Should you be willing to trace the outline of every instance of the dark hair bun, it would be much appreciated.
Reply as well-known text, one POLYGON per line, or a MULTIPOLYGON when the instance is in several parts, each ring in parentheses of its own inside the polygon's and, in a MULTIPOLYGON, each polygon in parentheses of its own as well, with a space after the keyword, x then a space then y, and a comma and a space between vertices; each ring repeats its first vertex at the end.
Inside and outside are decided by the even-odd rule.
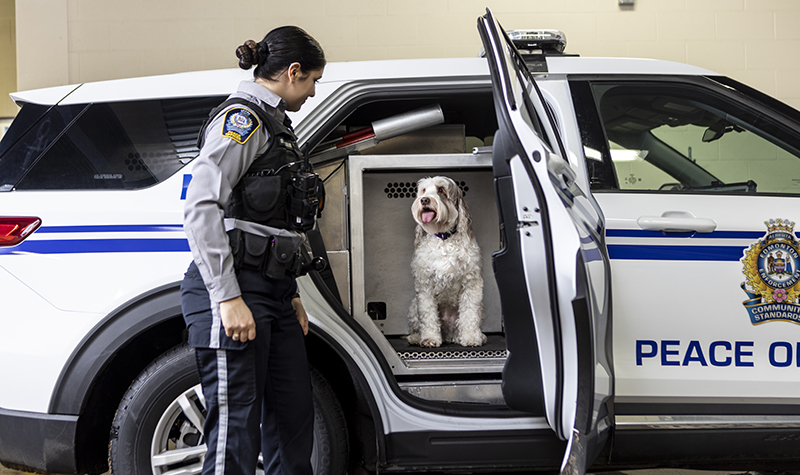
POLYGON ((240 59, 240 67, 247 70, 255 64, 254 77, 271 81, 275 80, 294 63, 299 63, 301 72, 305 74, 324 67, 326 63, 324 53, 318 42, 301 28, 294 26, 283 26, 271 30, 259 43, 249 40, 237 49, 237 55, 240 59))
POLYGON ((247 70, 259 63, 258 50, 258 44, 252 40, 246 40, 242 46, 237 47, 236 52, 237 58, 239 58, 239 67, 245 70, 247 70))

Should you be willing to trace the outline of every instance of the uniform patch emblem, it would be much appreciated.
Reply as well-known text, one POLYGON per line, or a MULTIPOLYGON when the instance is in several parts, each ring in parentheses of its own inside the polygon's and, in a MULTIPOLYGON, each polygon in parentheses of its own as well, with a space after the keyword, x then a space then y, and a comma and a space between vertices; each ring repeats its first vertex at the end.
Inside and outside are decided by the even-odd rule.
POLYGON ((222 130, 222 136, 230 138, 240 144, 244 144, 260 126, 260 123, 255 115, 245 108, 237 107, 227 110, 222 130))
POLYGON ((748 280, 740 285, 749 298, 743 304, 747 310, 754 325, 774 320, 787 321, 800 324, 800 244, 795 237, 793 230, 795 223, 788 220, 778 219, 771 219, 766 222, 767 234, 747 249, 741 261, 744 267, 743 272, 748 280))

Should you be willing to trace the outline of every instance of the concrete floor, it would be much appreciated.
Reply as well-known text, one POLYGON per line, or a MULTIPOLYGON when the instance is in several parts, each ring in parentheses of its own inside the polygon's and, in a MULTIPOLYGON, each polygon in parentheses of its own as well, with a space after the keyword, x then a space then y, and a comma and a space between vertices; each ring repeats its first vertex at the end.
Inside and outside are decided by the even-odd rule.
POLYGON ((6 468, 1 465, 0 466, 0 475, 26 475, 26 472, 22 472, 6 468))

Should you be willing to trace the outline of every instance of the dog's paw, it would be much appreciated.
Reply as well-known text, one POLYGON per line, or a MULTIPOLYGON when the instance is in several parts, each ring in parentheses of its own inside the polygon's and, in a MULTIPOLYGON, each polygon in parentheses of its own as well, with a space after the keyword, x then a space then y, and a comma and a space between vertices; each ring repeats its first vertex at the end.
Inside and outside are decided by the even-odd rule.
POLYGON ((441 339, 439 338, 425 338, 420 341, 419 345, 423 347, 436 348, 441 346, 441 339))
POLYGON ((462 335, 458 338, 457 342, 461 345, 465 347, 475 347, 484 345, 488 341, 487 336, 480 332, 470 333, 471 334, 462 335))
POLYGON ((427 332, 423 331, 420 336, 421 336, 420 346, 425 347, 433 348, 441 346, 442 342, 442 335, 434 331, 433 332, 429 331, 427 332))
POLYGON ((440 347, 442 342, 440 337, 430 337, 422 338, 419 333, 411 333, 406 338, 407 342, 411 345, 418 345, 422 347, 440 347))

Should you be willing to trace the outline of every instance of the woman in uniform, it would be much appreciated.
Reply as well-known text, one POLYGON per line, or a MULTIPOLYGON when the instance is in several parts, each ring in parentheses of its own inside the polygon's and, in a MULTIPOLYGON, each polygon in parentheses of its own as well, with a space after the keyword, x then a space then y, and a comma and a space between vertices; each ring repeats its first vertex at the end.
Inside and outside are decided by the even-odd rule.
POLYGON ((315 215, 298 216, 289 196, 301 159, 286 111, 298 111, 308 97, 313 97, 327 60, 318 42, 300 28, 288 26, 270 31, 260 43, 249 40, 236 50, 241 69, 255 67, 253 80, 241 82, 237 91, 217 108, 199 135, 200 153, 194 164, 185 202, 184 228, 194 257, 182 284, 182 308, 190 345, 195 348, 207 411, 204 433, 207 451, 202 474, 254 474, 259 451, 263 453, 266 474, 311 475, 312 428, 314 414, 304 336, 308 330, 307 318, 298 294, 294 275, 299 263, 299 247, 315 215))

